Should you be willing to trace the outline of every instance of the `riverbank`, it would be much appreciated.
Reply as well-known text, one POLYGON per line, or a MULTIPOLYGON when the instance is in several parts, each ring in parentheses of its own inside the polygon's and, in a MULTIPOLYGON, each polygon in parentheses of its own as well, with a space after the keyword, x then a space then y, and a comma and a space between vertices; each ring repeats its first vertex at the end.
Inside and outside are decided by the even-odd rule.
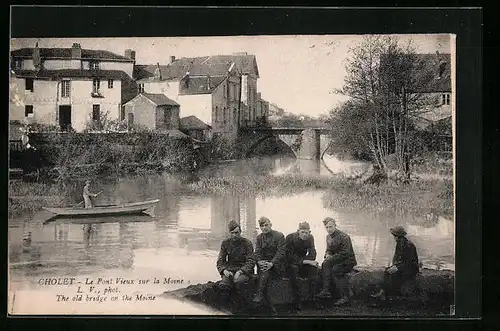
MULTIPOLYGON (((388 316, 401 315, 429 315, 446 314, 454 301, 454 272, 447 270, 436 270, 422 269, 413 283, 408 283, 403 286, 401 296, 384 304, 378 304, 376 308, 370 306, 377 303, 370 296, 379 286, 383 278, 383 269, 357 269, 350 277, 350 286, 352 294, 352 303, 350 307, 332 308, 331 301, 321 301, 319 306, 313 303, 314 294, 319 292, 320 288, 312 285, 311 279, 300 280, 299 286, 305 309, 299 314, 304 316, 311 315, 323 316, 333 314, 338 316, 369 315, 377 312, 388 316)), ((219 294, 218 281, 193 285, 180 289, 163 293, 162 297, 204 304, 210 307, 228 310, 229 312, 256 313, 246 305, 243 312, 236 301, 223 302, 219 294)), ((269 288, 269 296, 274 304, 278 306, 278 314, 286 313, 288 307, 293 301, 289 279, 276 279, 271 281, 269 288)), ((255 291, 256 279, 255 276, 249 286, 245 300, 249 301, 255 291)))
MULTIPOLYGON (((343 175, 334 175, 329 177, 311 176, 301 174, 263 175, 252 173, 245 176, 203 176, 189 180, 183 179, 187 184, 181 188, 182 192, 197 195, 228 196, 234 195, 243 196, 284 196, 303 192, 313 189, 324 190, 323 203, 326 208, 341 211, 356 211, 377 212, 390 210, 395 211, 403 210, 418 215, 440 215, 449 219, 453 219, 453 185, 451 180, 431 180, 419 179, 405 185, 391 181, 377 185, 363 184, 343 175)), ((67 192, 75 190, 70 185, 76 185, 74 180, 66 186, 61 181, 41 183, 34 182, 10 181, 9 186, 9 217, 15 217, 28 212, 34 212, 41 210, 43 206, 63 206, 80 202, 72 200, 67 192)))

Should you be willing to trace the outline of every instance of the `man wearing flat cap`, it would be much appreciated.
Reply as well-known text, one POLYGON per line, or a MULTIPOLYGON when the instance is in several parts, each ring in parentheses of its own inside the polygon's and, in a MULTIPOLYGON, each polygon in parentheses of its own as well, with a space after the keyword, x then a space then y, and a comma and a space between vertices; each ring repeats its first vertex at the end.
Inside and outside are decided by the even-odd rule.
POLYGON ((346 274, 352 271, 353 267, 357 264, 350 236, 343 232, 337 229, 335 219, 328 217, 322 221, 328 233, 326 240, 327 247, 322 265, 322 280, 323 286, 322 290, 316 297, 326 299, 331 298, 330 285, 333 279, 338 288, 341 296, 339 300, 335 302, 336 306, 344 305, 350 303, 349 294, 349 286, 346 274))
POLYGON ((373 297, 385 300, 387 295, 391 296, 396 294, 404 283, 413 279, 419 271, 419 263, 417 251, 415 246, 411 241, 406 238, 407 233, 402 226, 396 226, 396 227, 389 229, 396 242, 396 247, 391 266, 387 268, 384 273, 384 279, 381 290, 372 296, 373 297))
POLYGON ((315 285, 314 279, 318 274, 319 263, 315 261, 317 253, 315 247, 314 238, 311 233, 309 224, 306 222, 300 222, 297 231, 290 234, 285 238, 287 251, 287 273, 290 278, 292 290, 294 296, 295 306, 296 310, 301 310, 301 301, 298 283, 299 277, 311 278, 315 285))
POLYGON ((271 278, 276 278, 283 274, 286 267, 286 244, 284 235, 281 232, 273 230, 271 221, 265 217, 261 217, 258 221, 261 232, 256 239, 254 258, 257 264, 257 268, 259 276, 259 282, 257 292, 253 301, 256 303, 260 303, 265 300, 271 311, 273 314, 277 313, 270 301, 268 295, 267 287, 271 278))
POLYGON ((244 294, 248 284, 250 277, 254 272, 255 263, 252 257, 254 251, 251 241, 241 236, 241 229, 240 224, 233 220, 228 223, 228 229, 230 236, 222 242, 216 265, 218 271, 222 277, 219 286, 223 300, 228 300, 233 286, 241 296, 245 298, 244 294))

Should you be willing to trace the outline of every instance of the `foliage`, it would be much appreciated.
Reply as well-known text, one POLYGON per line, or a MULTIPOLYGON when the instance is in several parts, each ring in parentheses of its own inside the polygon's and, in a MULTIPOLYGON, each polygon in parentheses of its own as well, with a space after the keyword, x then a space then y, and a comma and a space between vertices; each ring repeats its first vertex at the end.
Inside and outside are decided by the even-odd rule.
POLYGON ((228 160, 237 158, 239 151, 236 150, 237 140, 231 136, 226 134, 222 134, 214 133, 211 142, 210 151, 209 151, 211 159, 228 160))
POLYGON ((165 134, 145 132, 139 133, 69 133, 65 134, 51 133, 32 133, 30 139, 40 151, 43 166, 51 168, 50 175, 61 180, 68 178, 83 176, 92 176, 111 172, 134 171, 143 168, 170 171, 189 171, 193 165, 193 149, 191 140, 174 137, 165 134))
POLYGON ((420 91, 428 89, 433 82, 435 75, 433 68, 419 59, 411 42, 402 46, 393 37, 368 36, 350 50, 351 55, 346 61, 347 76, 341 89, 335 92, 349 97, 348 101, 330 112, 329 124, 332 129, 332 138, 341 153, 368 155, 374 164, 387 174, 388 169, 386 161, 387 156, 394 153, 397 159, 397 166, 405 181, 409 180, 411 173, 411 159, 421 142, 416 139, 412 119, 435 104, 435 100, 420 91))

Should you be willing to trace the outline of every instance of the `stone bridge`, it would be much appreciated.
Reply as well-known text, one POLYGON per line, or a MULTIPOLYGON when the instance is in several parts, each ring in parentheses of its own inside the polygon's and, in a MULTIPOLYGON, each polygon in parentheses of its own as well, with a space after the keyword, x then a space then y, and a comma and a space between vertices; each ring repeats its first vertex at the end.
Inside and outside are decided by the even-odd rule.
POLYGON ((241 130, 239 138, 238 149, 240 153, 240 157, 244 158, 248 156, 259 144, 265 140, 270 139, 280 140, 290 147, 297 159, 321 159, 328 148, 330 143, 330 139, 328 135, 330 129, 318 128, 246 128, 241 130))

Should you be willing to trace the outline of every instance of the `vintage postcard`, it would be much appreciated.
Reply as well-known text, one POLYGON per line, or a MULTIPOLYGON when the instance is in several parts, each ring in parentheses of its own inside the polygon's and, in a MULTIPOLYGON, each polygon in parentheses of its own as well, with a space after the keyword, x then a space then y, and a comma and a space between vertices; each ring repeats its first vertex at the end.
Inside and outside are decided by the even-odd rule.
POLYGON ((353 316, 453 316, 455 289, 455 158, 455 36, 448 34, 408 35, 317 35, 136 38, 12 38, 10 44, 8 280, 8 311, 9 315, 132 315, 353 316))

